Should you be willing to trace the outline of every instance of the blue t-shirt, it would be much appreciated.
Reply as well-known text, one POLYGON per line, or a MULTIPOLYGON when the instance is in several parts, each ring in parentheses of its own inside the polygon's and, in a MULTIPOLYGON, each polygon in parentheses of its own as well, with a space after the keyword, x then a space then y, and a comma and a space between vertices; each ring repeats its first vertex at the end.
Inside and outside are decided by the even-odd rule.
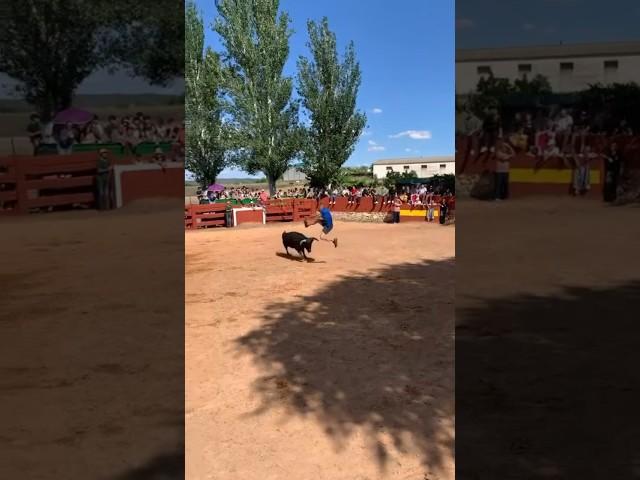
POLYGON ((320 209, 320 214, 323 220, 325 226, 330 227, 332 226, 332 217, 331 213, 329 209, 325 207, 324 207, 320 209))

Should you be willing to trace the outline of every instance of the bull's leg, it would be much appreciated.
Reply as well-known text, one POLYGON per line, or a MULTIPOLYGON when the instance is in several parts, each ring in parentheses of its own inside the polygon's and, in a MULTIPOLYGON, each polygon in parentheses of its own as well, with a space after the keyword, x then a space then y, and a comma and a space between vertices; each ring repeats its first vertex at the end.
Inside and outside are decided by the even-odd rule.
POLYGON ((289 251, 288 252, 288 248, 289 247, 285 246, 286 253, 289 257, 291 255, 289 251))

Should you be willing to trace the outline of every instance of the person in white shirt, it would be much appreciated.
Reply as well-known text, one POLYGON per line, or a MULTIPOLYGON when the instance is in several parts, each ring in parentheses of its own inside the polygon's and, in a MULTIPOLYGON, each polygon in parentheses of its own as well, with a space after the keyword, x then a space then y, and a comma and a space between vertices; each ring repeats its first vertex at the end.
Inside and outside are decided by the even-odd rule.
POLYGON ((555 126, 557 138, 557 142, 559 150, 562 151, 571 134, 572 129, 573 125, 573 118, 566 109, 562 109, 559 115, 555 121, 555 126))

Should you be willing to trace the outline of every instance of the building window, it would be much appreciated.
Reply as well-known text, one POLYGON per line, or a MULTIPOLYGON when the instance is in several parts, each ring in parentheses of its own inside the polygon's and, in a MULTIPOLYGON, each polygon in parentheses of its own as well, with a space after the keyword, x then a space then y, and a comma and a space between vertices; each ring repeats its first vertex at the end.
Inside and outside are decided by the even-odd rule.
POLYGON ((477 74, 480 75, 491 75, 492 73, 491 67, 489 66, 478 66, 477 69, 477 74))
POLYGON ((560 65, 560 72, 563 73, 570 73, 573 71, 574 67, 574 63, 572 62, 561 62, 560 65))
POLYGON ((393 167, 387 166, 386 169, 387 172, 391 172, 393 171, 393 167))
POLYGON ((446 164, 440 164, 439 166, 440 170, 442 170, 446 169, 446 164))
POLYGON ((518 72, 521 74, 527 74, 532 72, 532 65, 530 64, 519 64, 518 67, 518 72))
POLYGON ((407 171, 411 168, 407 165, 406 165, 402 167, 404 168, 403 169, 406 171, 407 171))
POLYGON ((619 64, 618 60, 608 60, 604 61, 604 67, 605 71, 616 71, 618 70, 619 64))
POLYGON ((428 169, 428 165, 421 165, 421 168, 424 169, 428 169))

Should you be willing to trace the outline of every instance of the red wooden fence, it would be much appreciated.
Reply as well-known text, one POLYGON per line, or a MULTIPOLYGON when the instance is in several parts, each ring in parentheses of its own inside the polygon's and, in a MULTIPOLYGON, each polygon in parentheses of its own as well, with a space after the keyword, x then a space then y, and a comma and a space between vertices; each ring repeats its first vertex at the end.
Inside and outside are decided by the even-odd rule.
MULTIPOLYGON (((91 205, 95 203, 95 178, 97 171, 97 156, 95 152, 88 152, 69 155, 18 156, 0 158, 0 214, 27 213, 34 209, 60 206, 91 205)), ((142 159, 131 157, 110 157, 111 165, 131 164, 142 159)), ((182 183, 177 183, 178 187, 169 192, 170 196, 182 195, 182 183)), ((168 192, 167 186, 163 184, 159 188, 157 185, 145 186, 168 192)))
MULTIPOLYGON (((349 203, 347 198, 341 197, 336 199, 335 205, 331 204, 329 198, 325 198, 319 201, 312 199, 277 199, 268 201, 265 206, 265 212, 266 222, 281 222, 292 221, 297 222, 316 215, 317 209, 321 206, 325 206, 336 212, 357 212, 364 213, 377 212, 384 213, 390 211, 392 207, 391 203, 385 203, 382 198, 363 197, 360 202, 349 203)), ((217 204, 191 205, 185 205, 185 229, 194 229, 218 226, 234 226, 227 223, 226 208, 244 208, 228 206, 222 202, 217 204)), ((412 206, 404 203, 400 210, 409 216, 405 220, 425 221, 426 217, 426 205, 412 206)), ((450 197, 449 202, 449 218, 453 219, 455 211, 455 197, 450 197)), ((441 196, 434 196, 435 208, 435 217, 439 216, 440 212, 438 204, 441 200, 441 196)))

